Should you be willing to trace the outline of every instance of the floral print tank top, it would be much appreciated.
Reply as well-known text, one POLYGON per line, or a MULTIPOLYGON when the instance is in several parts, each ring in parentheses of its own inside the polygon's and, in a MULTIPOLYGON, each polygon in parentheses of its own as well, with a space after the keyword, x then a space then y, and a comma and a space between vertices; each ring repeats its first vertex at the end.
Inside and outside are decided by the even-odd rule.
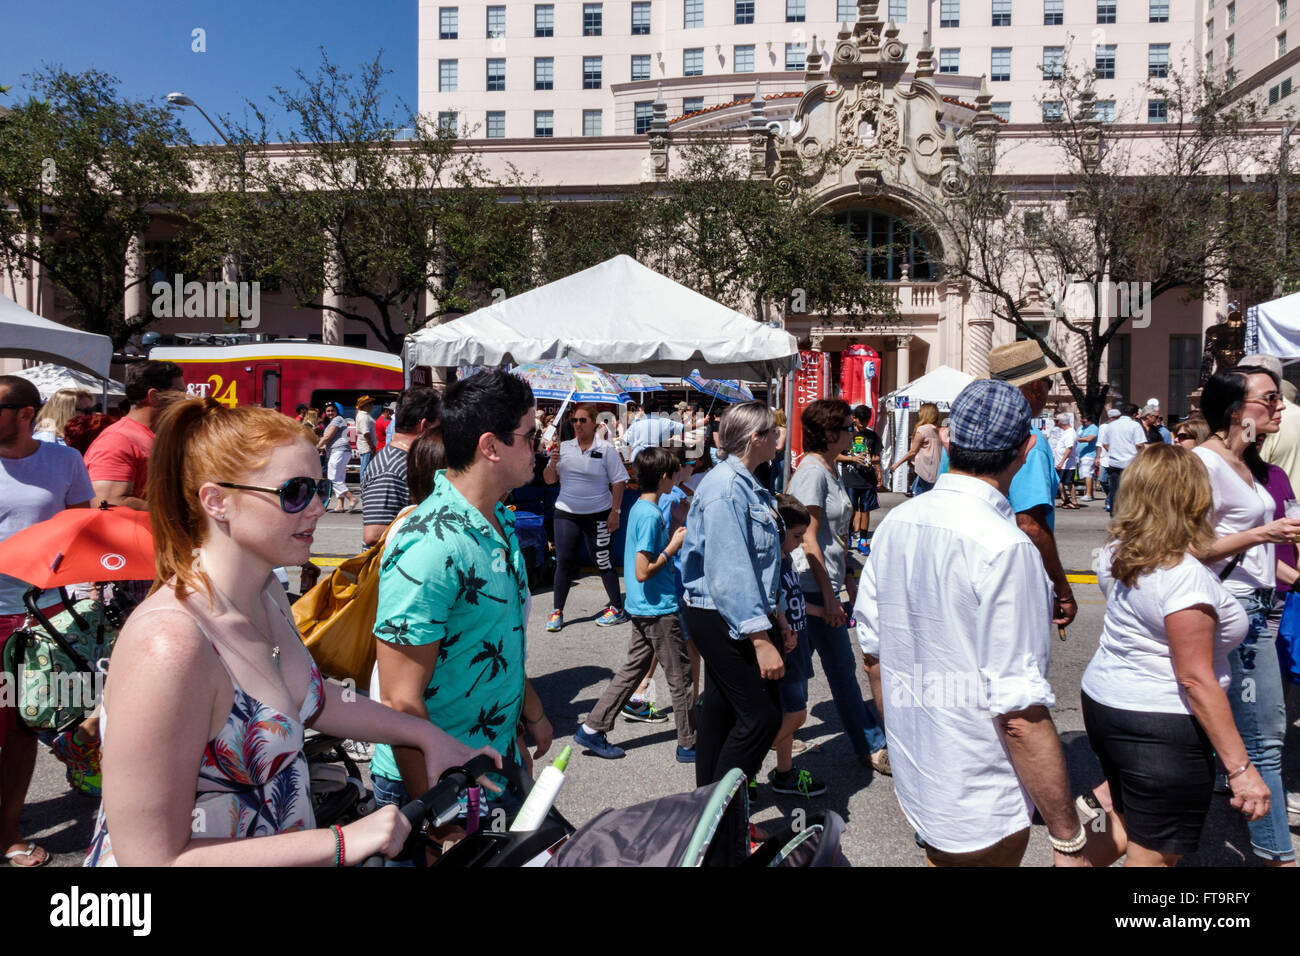
MULTIPOLYGON (((231 711, 220 732, 207 743, 200 766, 193 819, 196 838, 255 837, 315 828, 315 821, 309 786, 309 766, 303 751, 304 727, 314 721, 325 705, 325 686, 321 673, 312 663, 308 690, 298 714, 288 715, 245 693, 231 673, 234 695, 231 711)), ((101 800, 85 866, 116 866, 101 800)), ((221 659, 221 654, 201 618, 194 619, 221 659)), ((101 733, 107 735, 107 721, 101 716, 101 733)))

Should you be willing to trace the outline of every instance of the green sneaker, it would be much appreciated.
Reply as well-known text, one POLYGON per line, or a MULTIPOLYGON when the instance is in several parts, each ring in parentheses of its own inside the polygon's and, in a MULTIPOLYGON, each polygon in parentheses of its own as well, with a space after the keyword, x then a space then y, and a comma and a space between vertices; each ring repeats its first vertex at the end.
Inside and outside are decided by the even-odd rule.
POLYGON ((803 769, 793 770, 784 773, 774 770, 769 774, 769 782, 773 792, 808 797, 819 796, 826 792, 826 785, 815 778, 809 771, 803 769))

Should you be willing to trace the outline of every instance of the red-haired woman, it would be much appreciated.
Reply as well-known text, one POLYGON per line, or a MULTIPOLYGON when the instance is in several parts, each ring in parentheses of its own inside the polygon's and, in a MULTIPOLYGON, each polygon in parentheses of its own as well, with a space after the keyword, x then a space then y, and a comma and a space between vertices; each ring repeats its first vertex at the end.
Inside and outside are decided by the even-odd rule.
POLYGON ((315 831, 302 736, 307 725, 334 736, 419 747, 425 755, 430 777, 477 754, 426 722, 325 682, 304 647, 272 567, 301 565, 309 556, 315 528, 329 495, 330 483, 319 477, 319 459, 306 431, 291 418, 257 406, 226 408, 211 400, 192 399, 173 405, 161 416, 151 460, 148 494, 157 557, 154 590, 129 619, 116 644, 103 713, 103 798, 87 863, 95 865, 346 865, 377 853, 392 857, 400 848, 410 828, 395 808, 385 808, 345 827, 315 831))

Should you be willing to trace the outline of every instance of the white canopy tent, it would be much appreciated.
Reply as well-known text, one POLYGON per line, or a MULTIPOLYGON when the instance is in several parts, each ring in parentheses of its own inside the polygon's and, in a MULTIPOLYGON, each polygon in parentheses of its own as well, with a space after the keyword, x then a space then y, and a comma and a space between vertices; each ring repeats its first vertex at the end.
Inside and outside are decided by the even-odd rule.
POLYGON ((1284 360, 1300 361, 1300 293, 1295 293, 1248 308, 1246 316, 1246 332, 1245 353, 1272 355, 1284 360))
POLYGON ((793 335, 759 323, 661 275, 628 256, 620 255, 580 272, 481 309, 445 324, 426 328, 407 337, 405 351, 407 373, 416 366, 447 367, 533 361, 563 357, 592 363, 612 372, 684 377, 696 368, 709 377, 766 381, 790 371, 799 351, 793 335))
MULTIPOLYGON (((888 413, 882 438, 882 465, 887 466, 907 453, 911 430, 910 423, 920 406, 926 403, 935 403, 941 412, 947 413, 951 403, 964 388, 974 380, 973 376, 945 365, 933 370, 907 385, 888 394, 882 400, 882 410, 888 413)), ((906 475, 900 471, 893 476, 893 491, 906 491, 906 475)))
POLYGON ((92 374, 101 379, 108 379, 113 349, 111 339, 106 336, 82 331, 61 325, 31 312, 5 296, 0 295, 0 355, 56 364, 75 370, 92 374))

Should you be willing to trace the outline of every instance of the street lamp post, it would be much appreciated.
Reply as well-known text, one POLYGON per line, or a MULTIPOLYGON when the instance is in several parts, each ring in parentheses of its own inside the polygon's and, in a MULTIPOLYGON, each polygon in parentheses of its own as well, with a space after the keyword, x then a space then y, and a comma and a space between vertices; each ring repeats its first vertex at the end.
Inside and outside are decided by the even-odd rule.
POLYGON ((1280 297, 1283 291, 1283 277, 1282 273, 1287 255, 1288 240, 1287 235, 1288 215, 1287 210, 1289 167, 1289 140, 1291 135, 1300 125, 1300 121, 1292 122, 1283 132, 1280 141, 1277 198, 1277 273, 1275 277, 1273 292, 1275 298, 1280 297))

